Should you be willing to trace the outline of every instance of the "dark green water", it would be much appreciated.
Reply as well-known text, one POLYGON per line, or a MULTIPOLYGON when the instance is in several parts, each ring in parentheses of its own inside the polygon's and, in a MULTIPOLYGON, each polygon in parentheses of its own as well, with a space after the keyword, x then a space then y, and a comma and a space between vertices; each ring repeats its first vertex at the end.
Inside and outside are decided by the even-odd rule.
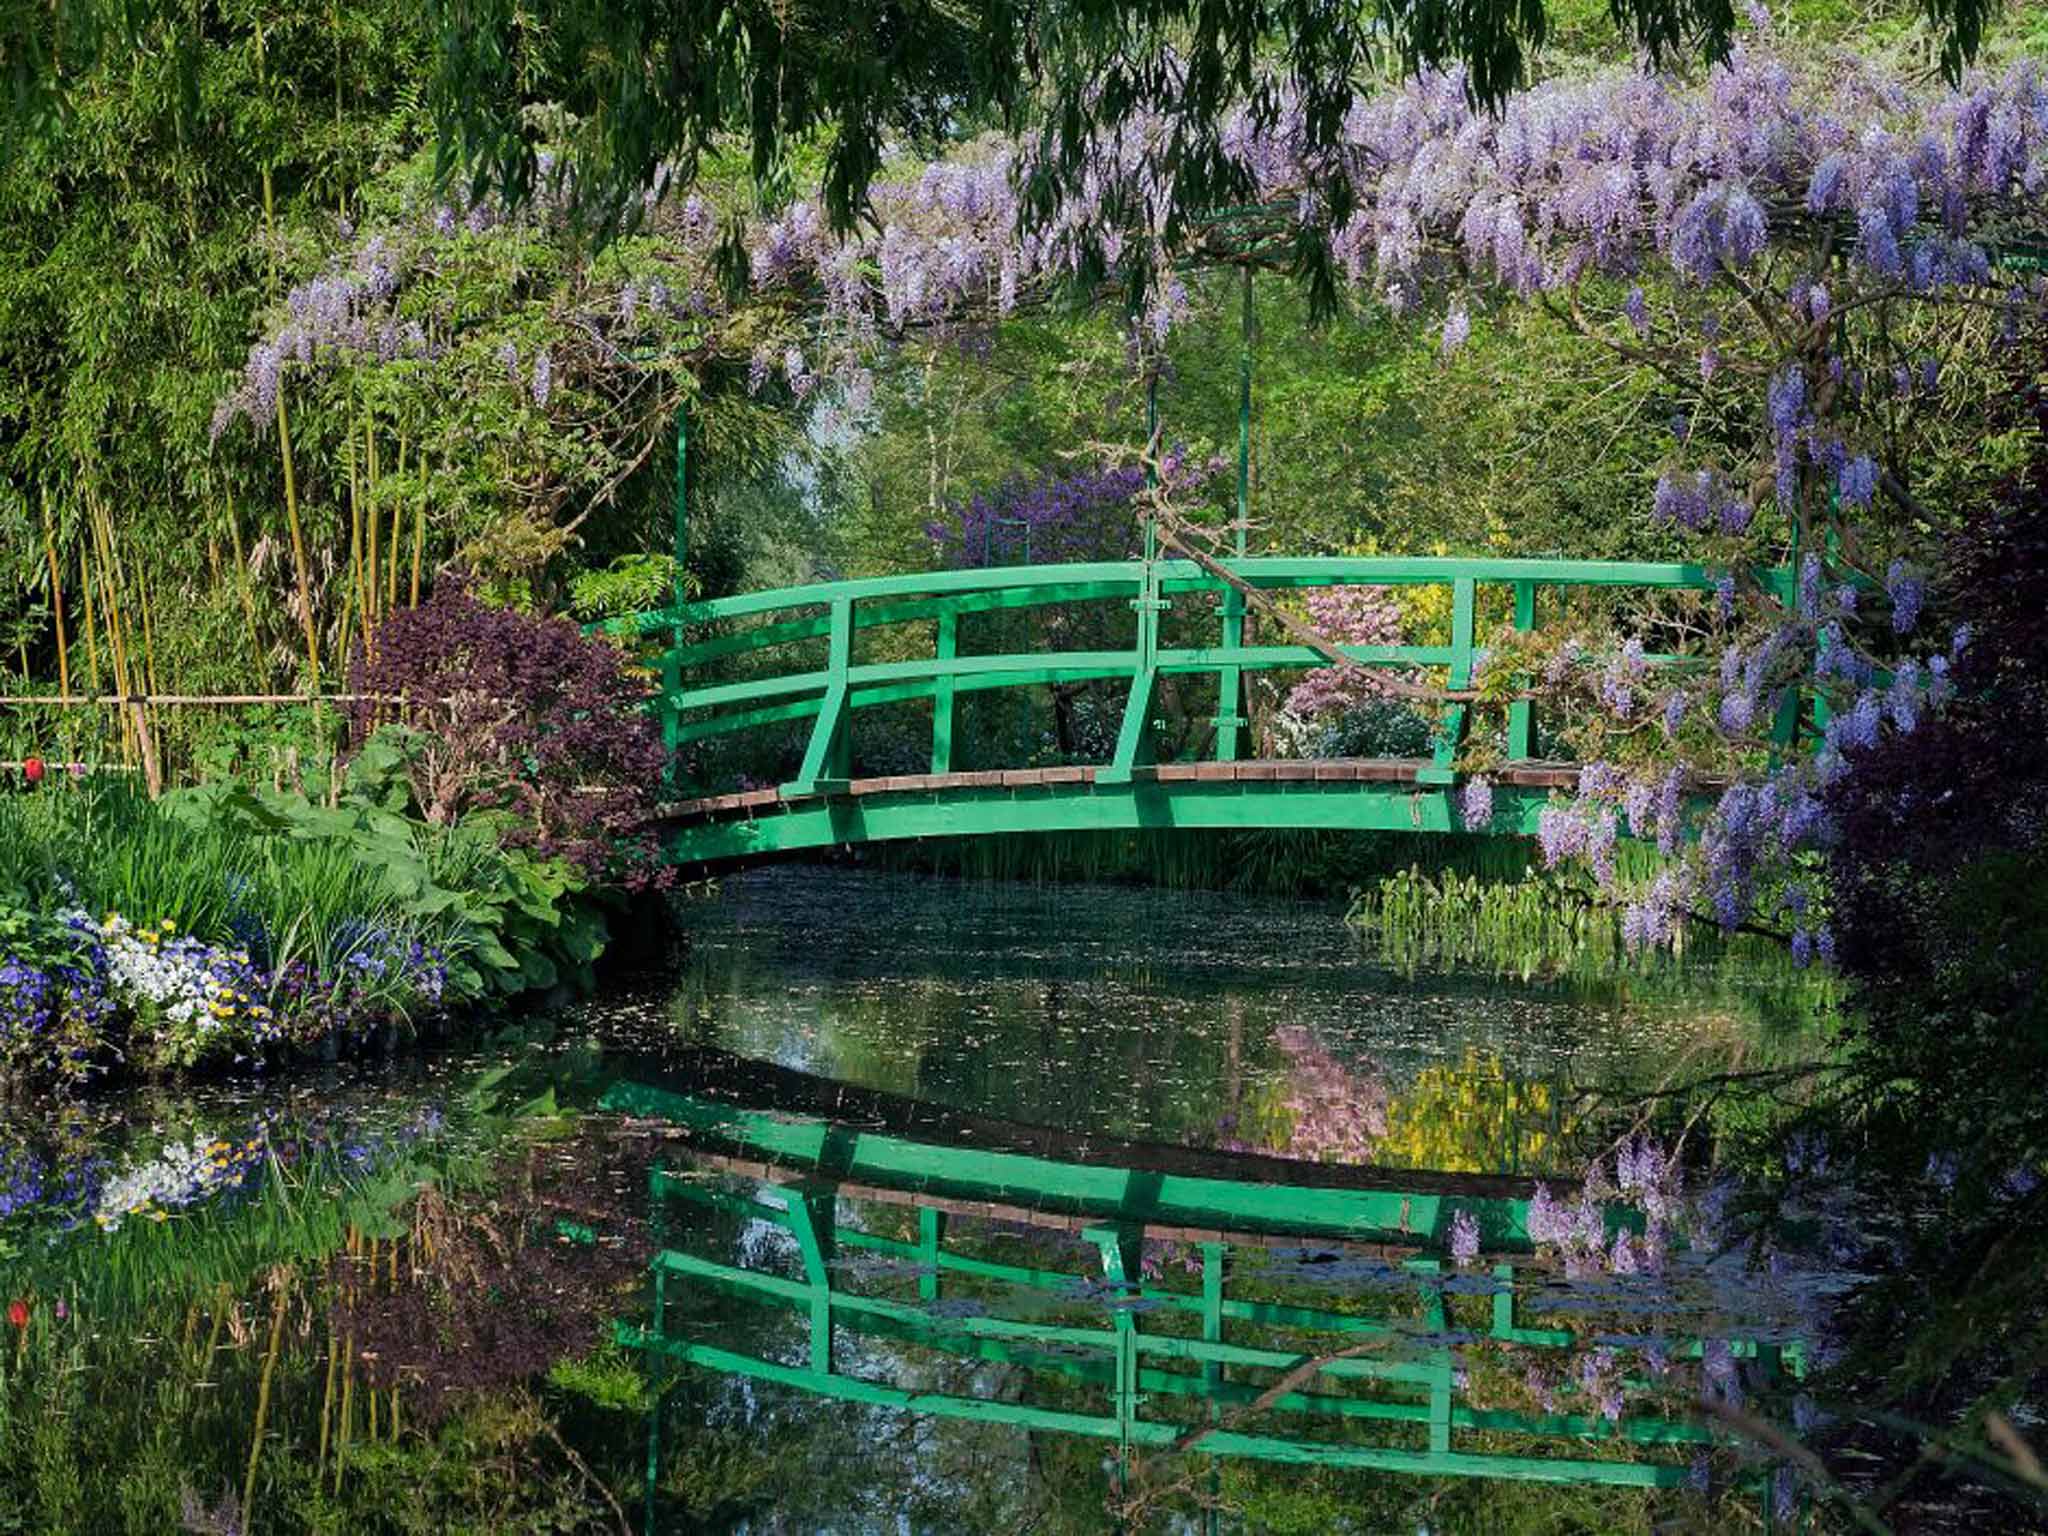
MULTIPOLYGON (((1473 1172, 1575 1172, 1644 1095, 1732 1065, 1789 1059, 1810 1048, 1815 996, 1802 979, 1761 957, 1571 981, 1455 970, 1406 977, 1378 963, 1332 907, 1108 888, 971 886, 898 874, 789 868, 743 876, 682 910, 688 941, 678 971, 516 1023, 492 1044, 398 1058, 318 1078, 141 1090, 66 1109, 12 1105, 0 1152, 0 1290, 30 1306, 0 1373, 0 1531, 215 1529, 250 1486, 249 1530, 639 1529, 649 1398, 635 1356, 593 1343, 611 1316, 643 1316, 649 1139, 586 1112, 619 1054, 699 1044, 976 1113, 1099 1135, 1473 1172), (215 1168, 187 1200, 136 1201, 193 1160, 215 1168), (557 1241, 569 1217, 617 1242, 612 1263, 557 1241), (359 1389, 332 1361, 367 1350, 359 1389)), ((1214 1487, 1163 1460, 1105 1471, 1112 1448, 1069 1436, 913 1417, 691 1369, 673 1385, 658 1480, 666 1528, 762 1531, 1199 1529, 1203 1501, 1220 1497, 1227 1530, 1515 1529, 1525 1514, 1580 1529, 1639 1529, 1680 1494, 1420 1482, 1381 1474, 1227 1464, 1214 1487)), ((840 1370, 941 1390, 1026 1398, 1040 1389, 1021 1373, 873 1338, 847 1338, 840 1370)), ((685 1334, 777 1359, 802 1356, 800 1319, 721 1294, 683 1294, 674 1317, 685 1334)), ((669 1241, 722 1262, 796 1263, 779 1228, 729 1213, 690 1218, 669 1241)), ((1073 1270, 1072 1240, 988 1228, 976 1252, 1073 1270)), ((1277 1260, 1269 1280, 1356 1307, 1370 1286, 1332 1287, 1277 1260)))

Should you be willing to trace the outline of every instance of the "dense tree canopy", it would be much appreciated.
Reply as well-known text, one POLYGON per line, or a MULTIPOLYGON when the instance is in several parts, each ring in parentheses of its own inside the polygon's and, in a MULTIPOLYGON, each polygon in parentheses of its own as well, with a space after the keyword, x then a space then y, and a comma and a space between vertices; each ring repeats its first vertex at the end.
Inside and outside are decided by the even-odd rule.
MULTIPOLYGON (((926 144, 993 121, 1037 139, 1025 207, 1034 223, 1049 222, 1090 184, 1092 144, 1170 105, 1170 127, 1150 148, 1173 171, 1168 230, 1251 197, 1256 185, 1223 136, 1239 109, 1262 129, 1289 120, 1314 193, 1341 218, 1350 205, 1342 158, 1348 116, 1391 72, 1457 67, 1474 101, 1494 107, 1520 86, 1568 0, 1385 0, 1337 7, 1310 0, 1072 0, 971 4, 886 0, 676 6, 657 0, 434 0, 428 11, 438 41, 428 87, 440 130, 442 169, 467 171, 473 188, 520 204, 548 179, 569 185, 577 208, 609 232, 632 220, 643 194, 695 176, 700 156, 735 134, 746 136, 756 181, 773 195, 793 150, 823 138, 822 200, 836 231, 852 227, 893 143, 926 144), (552 162, 542 154, 552 122, 568 124, 566 157, 552 162)), ((0 15, 0 62, 9 92, 1 144, 46 132, 100 59, 130 49, 165 57, 196 106, 205 43, 165 0, 6 0, 0 15)), ((1739 20, 1731 0, 1609 0, 1606 10, 1622 38, 1660 66, 1693 55, 1724 59, 1739 20)), ((1998 0, 1918 0, 1952 80, 1975 54, 1998 0)), ((1305 266, 1321 270, 1329 255, 1311 240, 1298 253, 1305 266)))

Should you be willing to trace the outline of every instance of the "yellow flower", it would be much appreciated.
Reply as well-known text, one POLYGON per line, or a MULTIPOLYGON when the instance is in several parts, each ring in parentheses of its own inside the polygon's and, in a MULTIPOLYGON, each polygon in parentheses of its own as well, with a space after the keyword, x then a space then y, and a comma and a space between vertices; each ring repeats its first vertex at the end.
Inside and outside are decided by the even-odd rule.
POLYGON ((167 932, 174 931, 176 926, 173 920, 169 918, 164 918, 161 923, 162 930, 167 932))

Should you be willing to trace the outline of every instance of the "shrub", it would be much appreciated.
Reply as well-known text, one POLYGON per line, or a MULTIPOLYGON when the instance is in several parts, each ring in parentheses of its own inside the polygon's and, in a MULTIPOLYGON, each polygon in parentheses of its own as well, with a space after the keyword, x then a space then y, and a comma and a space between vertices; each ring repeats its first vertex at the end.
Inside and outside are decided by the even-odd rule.
POLYGON ((1855 985, 1867 1067, 1909 1120, 1963 1153, 1965 1183, 1998 1184, 2013 1166, 2032 1166, 2048 1153, 2048 1105, 2038 1088, 2048 1070, 2048 791, 2048 546, 2048 392, 2037 386, 2024 398, 2037 430, 2032 463, 2006 482, 1952 539, 1945 591, 1961 625, 1946 660, 1953 702, 1909 731, 1892 732, 1854 755, 1854 767, 1828 795, 1840 832, 1829 859, 1840 965, 1855 985))
POLYGON ((459 584, 443 583, 428 603, 388 618, 352 659, 350 733, 360 753, 382 724, 397 723, 413 728, 411 737, 386 736, 382 750, 399 751, 417 810, 430 824, 451 825, 476 811, 504 812, 506 843, 565 858, 591 881, 636 889, 667 882, 653 825, 654 793, 665 768, 665 752, 617 648, 567 622, 484 605, 459 584))

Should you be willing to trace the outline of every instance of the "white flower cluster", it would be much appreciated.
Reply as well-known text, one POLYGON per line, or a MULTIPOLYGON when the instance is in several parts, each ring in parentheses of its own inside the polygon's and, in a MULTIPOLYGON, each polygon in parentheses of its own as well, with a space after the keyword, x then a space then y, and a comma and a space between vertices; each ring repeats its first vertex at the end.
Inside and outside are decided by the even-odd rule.
POLYGON ((175 936, 175 924, 167 918, 155 927, 136 928, 118 912, 110 912, 98 928, 106 952, 112 995, 133 1010, 150 1003, 158 1016, 158 1043, 172 1061, 188 1067, 217 1047, 225 1037, 265 1040, 276 1037, 279 1025, 264 996, 267 986, 244 951, 227 952, 190 936, 175 936))
POLYGON ((217 984, 203 963, 203 952, 190 942, 167 938, 175 926, 167 918, 159 930, 144 929, 139 934, 125 917, 112 913, 101 926, 114 988, 130 1004, 145 1000, 156 1005, 167 1019, 178 1024, 202 1023, 208 1019, 217 984))

